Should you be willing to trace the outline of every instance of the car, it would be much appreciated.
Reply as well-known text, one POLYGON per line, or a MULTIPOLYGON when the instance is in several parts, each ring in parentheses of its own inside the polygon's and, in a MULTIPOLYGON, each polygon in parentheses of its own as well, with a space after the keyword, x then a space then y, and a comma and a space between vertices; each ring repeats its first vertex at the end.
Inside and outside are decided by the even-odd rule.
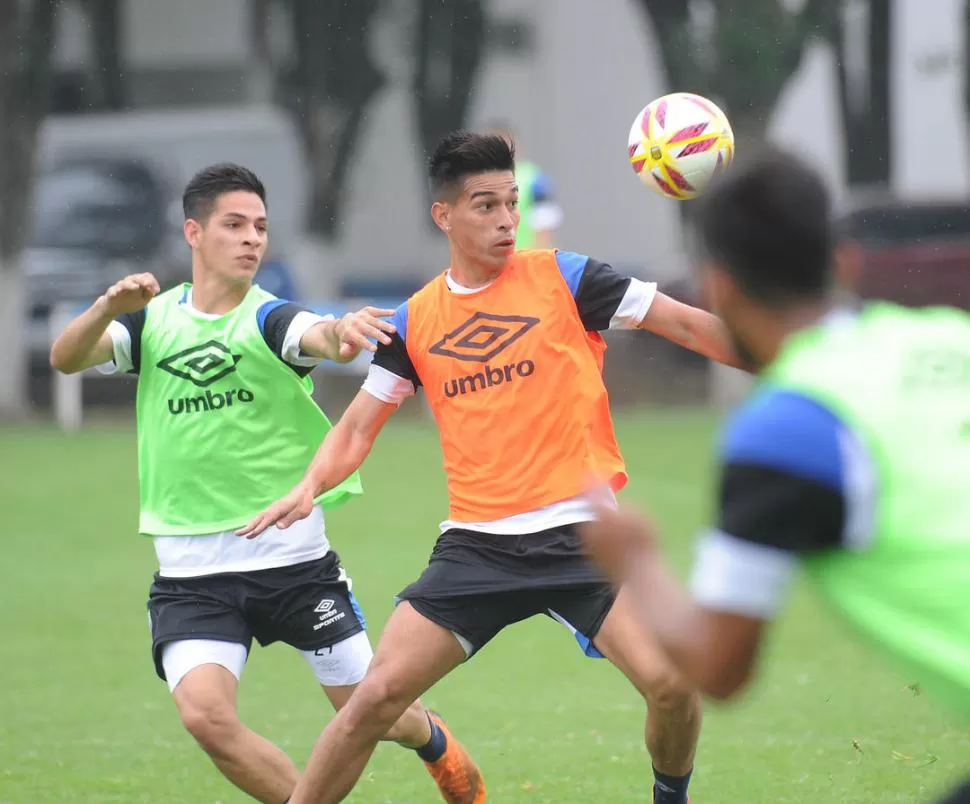
POLYGON ((74 155, 41 167, 36 178, 31 216, 31 231, 22 264, 26 280, 29 303, 31 353, 45 353, 49 345, 49 317, 54 307, 63 303, 83 305, 92 301, 117 279, 137 271, 153 271, 165 285, 175 281, 168 247, 175 235, 170 214, 171 192, 164 180, 145 162, 137 159, 74 155))
POLYGON ((904 201, 896 198, 858 204, 843 213, 839 223, 842 235, 858 245, 862 259, 858 290, 862 298, 887 300, 913 307, 948 305, 970 310, 970 201, 952 200, 904 201))

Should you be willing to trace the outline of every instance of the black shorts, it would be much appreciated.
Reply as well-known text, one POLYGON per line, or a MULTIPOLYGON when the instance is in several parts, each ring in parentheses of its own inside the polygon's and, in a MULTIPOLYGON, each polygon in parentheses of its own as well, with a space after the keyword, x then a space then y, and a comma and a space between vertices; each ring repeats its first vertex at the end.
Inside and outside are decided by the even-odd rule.
POLYGON ((937 804, 970 804, 970 780, 941 801, 937 804))
POLYGON ((156 576, 150 590, 148 606, 152 636, 152 652, 157 673, 163 680, 162 649, 166 643, 191 639, 208 639, 244 644, 248 650, 254 637, 263 646, 280 640, 300 650, 312 651, 332 646, 365 629, 366 624, 335 552, 331 551, 323 558, 290 566, 249 572, 227 573, 181 579, 156 576))
POLYGON ((505 627, 541 613, 559 621, 571 631, 588 657, 602 657, 592 643, 615 600, 615 590, 585 554, 573 524, 532 534, 516 535, 487 534, 459 529, 448 530, 439 537, 426 569, 419 578, 400 593, 398 600, 407 600, 421 615, 456 634, 469 655, 479 650, 505 627))

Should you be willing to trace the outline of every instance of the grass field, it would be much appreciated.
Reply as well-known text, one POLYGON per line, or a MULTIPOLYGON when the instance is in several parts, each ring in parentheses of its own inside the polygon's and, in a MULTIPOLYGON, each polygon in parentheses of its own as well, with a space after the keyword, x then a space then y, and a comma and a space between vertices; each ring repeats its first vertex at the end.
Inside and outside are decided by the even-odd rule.
MULTIPOLYGON (((135 445, 128 421, 65 436, 43 426, 0 431, 0 499, 4 519, 0 627, 3 643, 0 683, 0 802, 239 802, 248 800, 222 779, 180 726, 164 684, 153 675, 144 602, 154 562, 150 543, 134 535, 137 503, 135 445)), ((919 680, 893 675, 879 658, 849 639, 838 622, 799 588, 782 625, 775 630, 758 686, 741 704, 708 710, 692 796, 697 804, 757 804, 761 802, 835 802, 851 804, 928 801, 970 766, 970 728, 906 686, 919 680)), ((550 621, 538 618, 509 630, 424 698, 444 713, 486 771, 491 802, 647 802, 650 772, 641 737, 643 703, 608 665, 583 658, 568 633, 550 621)), ((376 639, 395 593, 417 574, 427 559, 445 503, 437 444, 429 425, 408 422, 388 427, 365 469, 368 496, 332 514, 330 535, 349 568, 376 639)), ((634 476, 627 496, 649 506, 664 526, 667 550, 686 569, 692 538, 708 514, 714 420, 707 415, 661 414, 620 419, 620 436, 634 476)), ((241 688, 243 719, 303 761, 330 712, 303 661, 284 645, 254 651, 241 688)), ((417 803, 436 801, 435 790, 416 757, 394 746, 382 744, 350 801, 417 803)))

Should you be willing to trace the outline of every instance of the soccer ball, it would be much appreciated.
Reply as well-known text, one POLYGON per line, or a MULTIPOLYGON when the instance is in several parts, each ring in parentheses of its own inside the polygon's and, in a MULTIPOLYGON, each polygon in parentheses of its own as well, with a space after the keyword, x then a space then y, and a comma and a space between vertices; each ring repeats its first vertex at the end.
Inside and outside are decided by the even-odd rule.
POLYGON ((731 163, 734 153, 734 135, 727 117, 717 105, 702 96, 680 92, 663 96, 648 104, 636 117, 630 131, 628 143, 628 158, 635 172, 645 185, 664 197, 682 200, 696 198, 704 192, 711 180, 731 163))

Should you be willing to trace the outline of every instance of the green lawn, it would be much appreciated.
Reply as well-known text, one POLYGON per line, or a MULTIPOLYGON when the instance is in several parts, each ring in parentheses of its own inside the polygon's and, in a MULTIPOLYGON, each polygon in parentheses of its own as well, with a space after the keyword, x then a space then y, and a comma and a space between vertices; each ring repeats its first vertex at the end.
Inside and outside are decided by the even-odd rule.
MULTIPOLYGON (((247 800, 222 779, 180 726, 165 685, 153 675, 144 602, 154 564, 151 545, 136 535, 136 449, 128 422, 67 436, 45 427, 0 431, 0 498, 4 519, 0 625, 4 659, 0 666, 0 802, 239 802, 247 800)), ((740 705, 708 710, 693 791, 696 804, 756 804, 760 802, 830 802, 868 804, 927 801, 962 773, 970 773, 970 728, 906 686, 919 680, 896 676, 876 657, 847 637, 839 624, 800 588, 768 650, 759 684, 740 705)), ((651 771, 641 741, 643 704, 608 664, 584 659, 567 632, 548 620, 538 619, 509 629, 471 662, 433 689, 424 699, 442 711, 483 766, 494 802, 646 802, 651 771)), ((388 427, 364 470, 368 496, 332 514, 329 533, 349 568, 375 638, 390 609, 392 596, 422 569, 446 505, 437 442, 429 425, 406 422, 388 427)), ((626 496, 650 507, 664 526, 667 547, 680 568, 686 568, 692 540, 708 513, 715 420, 705 415, 658 414, 622 418, 618 427, 633 479, 626 496)), ((314 739, 331 714, 308 669, 294 652, 280 645, 254 651, 241 686, 243 719, 304 762, 314 739)), ((434 788, 414 755, 386 744, 377 753, 351 801, 416 803, 436 801, 434 788)))

